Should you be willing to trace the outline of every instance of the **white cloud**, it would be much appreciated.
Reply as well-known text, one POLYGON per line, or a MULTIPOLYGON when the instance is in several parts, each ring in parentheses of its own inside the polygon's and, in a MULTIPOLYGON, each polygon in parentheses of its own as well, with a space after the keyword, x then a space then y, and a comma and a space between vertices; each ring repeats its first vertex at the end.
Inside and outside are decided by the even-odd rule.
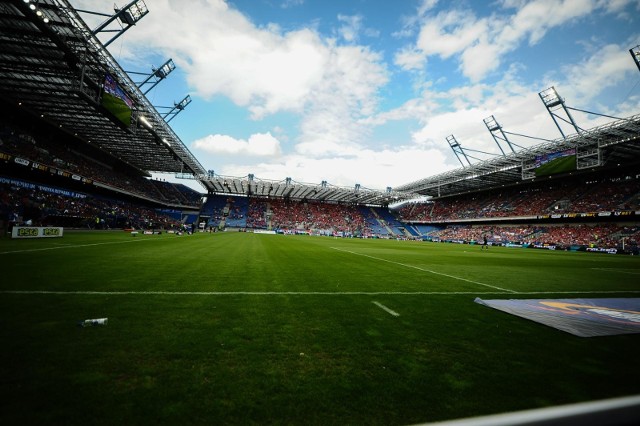
POLYGON ((423 68, 426 62, 423 52, 420 51, 412 47, 406 47, 395 53, 394 59, 394 64, 405 70, 418 70, 423 68))
MULTIPOLYGON (((335 40, 323 38, 315 31, 307 28, 283 33, 276 27, 259 28, 239 12, 220 0, 190 3, 188 8, 176 0, 158 0, 153 3, 153 12, 145 17, 145 22, 130 39, 132 46, 144 46, 146 52, 153 50, 166 52, 186 74, 194 95, 206 98, 221 95, 228 97, 237 105, 248 108, 253 119, 260 119, 277 112, 288 111, 300 114, 302 118, 300 142, 307 143, 351 144, 361 138, 363 129, 353 122, 364 115, 371 114, 377 107, 377 91, 389 80, 381 55, 365 47, 353 44, 341 45, 335 40), (176 28, 188 28, 189 30, 173 32, 171 37, 157 37, 166 32, 167 22, 176 28)), ((346 39, 354 41, 362 20, 361 16, 341 16, 340 20, 345 23, 342 34, 346 39)), ((145 54, 139 50, 130 54, 145 54)))
POLYGON ((304 4, 304 0, 284 0, 280 5, 281 8, 286 9, 294 7, 303 5, 304 4))
POLYGON ((301 111, 313 87, 322 81, 325 62, 330 53, 330 49, 317 33, 310 29, 303 29, 283 33, 277 25, 270 25, 262 28, 255 25, 241 13, 221 0, 190 2, 187 8, 183 2, 175 0, 156 0, 150 6, 150 13, 144 17, 144 25, 139 25, 128 33, 122 53, 127 58, 143 57, 154 52, 161 52, 173 58, 178 67, 186 73, 188 83, 193 89, 194 94, 206 99, 219 95, 226 96, 239 106, 248 107, 255 119, 280 111, 301 111))
POLYGON ((282 180, 289 176, 296 181, 306 183, 319 183, 326 179, 329 184, 339 186, 352 186, 359 182, 365 188, 383 190, 388 186, 395 187, 422 178, 426 175, 437 174, 445 171, 452 166, 445 166, 446 156, 439 150, 405 146, 395 150, 384 150, 380 151, 362 150, 357 155, 350 158, 329 158, 317 159, 312 157, 295 155, 289 156, 283 161, 278 163, 262 163, 254 165, 249 169, 243 164, 227 164, 215 172, 227 176, 245 176, 249 173, 253 173, 258 179, 282 180))
POLYGON ((381 55, 360 46, 334 46, 328 59, 325 71, 326 78, 314 90, 300 125, 301 134, 299 138, 298 152, 312 152, 317 155, 328 154, 337 154, 342 150, 359 145, 369 136, 370 129, 357 121, 372 114, 377 110, 377 91, 389 80, 386 68, 381 65, 381 55))
POLYGON ((486 33, 487 27, 486 21, 477 19, 471 11, 451 10, 450 11, 442 12, 432 19, 428 19, 422 26, 416 42, 416 47, 426 55, 438 55, 444 58, 447 58, 473 45, 482 35, 486 33))
POLYGON ((346 42, 351 43, 357 41, 362 27, 362 16, 358 15, 349 16, 340 14, 338 16, 338 21, 344 24, 337 30, 340 35, 346 42))
POLYGON ((417 13, 418 18, 419 32, 414 44, 404 47, 396 57, 396 64, 408 70, 418 69, 419 60, 426 61, 430 56, 435 55, 445 59, 455 56, 460 62, 460 69, 463 75, 474 81, 479 81, 498 68, 504 55, 516 49, 525 41, 530 45, 536 44, 553 28, 575 22, 588 16, 599 9, 606 13, 619 13, 632 0, 617 0, 613 2, 597 0, 536 0, 525 2, 518 0, 502 0, 502 13, 496 12, 489 18, 478 18, 472 10, 452 9, 429 14, 433 9, 431 2, 425 2, 419 6, 417 13))
POLYGON ((595 51, 591 57, 587 57, 579 63, 563 67, 562 72, 567 76, 567 80, 571 82, 571 86, 567 88, 574 97, 576 102, 584 104, 588 102, 615 85, 624 80, 627 75, 631 73, 637 73, 637 68, 633 69, 633 63, 628 51, 616 45, 606 45, 595 51))
POLYGON ((217 134, 207 136, 192 143, 193 150, 201 150, 210 154, 235 155, 266 157, 272 157, 281 155, 280 142, 268 132, 251 135, 248 140, 236 139, 230 136, 217 134))

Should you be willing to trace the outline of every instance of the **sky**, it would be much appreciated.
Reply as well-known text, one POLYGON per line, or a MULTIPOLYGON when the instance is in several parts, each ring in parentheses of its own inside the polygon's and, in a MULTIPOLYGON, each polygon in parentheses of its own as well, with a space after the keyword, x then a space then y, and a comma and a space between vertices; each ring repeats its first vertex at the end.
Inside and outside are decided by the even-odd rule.
MULTIPOLYGON (((144 0, 149 13, 108 47, 111 54, 127 72, 150 73, 171 57, 177 68, 146 95, 162 115, 188 94, 193 101, 169 122, 171 127, 204 168, 222 176, 245 177, 251 173, 258 179, 316 184, 325 181, 330 185, 384 190, 462 167, 446 139, 452 134, 474 163, 502 153, 482 120, 494 116, 517 150, 562 136, 538 94, 553 86, 571 109, 571 116, 583 130, 613 121, 604 115, 623 118, 640 113, 640 71, 628 51, 640 44, 640 0, 274 0, 144 0)), ((112 14, 111 2, 100 0, 69 0, 75 8, 112 14)), ((96 28, 105 17, 81 13, 90 28, 96 28)), ((565 135, 576 131, 560 121, 565 135)), ((98 37, 107 41, 114 33, 103 33, 98 37)), ((116 5, 124 8, 129 0, 121 0, 116 5)), ((141 76, 130 74, 137 83, 141 76)))

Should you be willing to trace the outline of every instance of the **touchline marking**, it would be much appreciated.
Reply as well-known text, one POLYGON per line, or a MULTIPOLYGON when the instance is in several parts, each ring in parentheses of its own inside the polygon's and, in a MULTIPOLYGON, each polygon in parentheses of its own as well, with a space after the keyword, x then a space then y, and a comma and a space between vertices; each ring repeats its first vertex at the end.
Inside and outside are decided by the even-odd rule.
POLYGON ((371 302, 391 315, 397 317, 401 315, 382 304, 376 301, 371 302))
POLYGON ((284 295, 300 295, 304 296, 311 295, 336 295, 340 296, 359 295, 369 296, 380 295, 466 295, 489 294, 504 294, 504 292, 423 292, 419 291, 415 292, 366 292, 362 291, 342 292, 307 292, 285 291, 230 291, 226 292, 208 291, 88 291, 84 290, 74 291, 36 290, 0 290, 0 294, 35 295, 174 295, 178 296, 187 295, 218 296, 222 296, 229 295, 233 296, 244 295, 273 295, 277 296, 284 295))
POLYGON ((493 288, 499 290, 503 292, 513 293, 517 293, 516 291, 499 287, 463 278, 439 272, 411 265, 393 261, 364 254, 342 249, 335 247, 330 247, 331 249, 369 258, 390 263, 402 266, 419 270, 425 272, 431 273, 437 275, 443 276, 454 279, 471 283, 487 287, 493 288))
POLYGON ((52 247, 48 247, 32 249, 17 250, 11 251, 0 252, 0 255, 8 254, 21 253, 25 253, 42 251, 55 250, 75 248, 88 247, 104 245, 117 244, 133 243, 137 242, 150 241, 156 241, 160 239, 131 239, 133 240, 116 241, 97 243, 74 245, 60 245, 52 247))
POLYGON ((0 290, 0 294, 27 295, 106 295, 158 295, 181 296, 242 296, 246 295, 251 296, 279 296, 283 295, 302 296, 313 296, 317 295, 326 296, 351 296, 402 295, 489 295, 499 294, 506 295, 568 294, 640 294, 640 290, 579 291, 543 291, 521 292, 488 291, 474 292, 469 291, 463 292, 428 291, 408 291, 400 292, 394 291, 368 292, 362 291, 340 292, 312 292, 280 291, 230 291, 226 292, 206 291, 88 291, 84 290, 78 291, 32 290, 0 290))
POLYGON ((590 268, 596 270, 600 270, 608 272, 614 272, 618 273, 636 275, 640 275, 640 271, 635 272, 635 271, 630 272, 614 268, 590 268))

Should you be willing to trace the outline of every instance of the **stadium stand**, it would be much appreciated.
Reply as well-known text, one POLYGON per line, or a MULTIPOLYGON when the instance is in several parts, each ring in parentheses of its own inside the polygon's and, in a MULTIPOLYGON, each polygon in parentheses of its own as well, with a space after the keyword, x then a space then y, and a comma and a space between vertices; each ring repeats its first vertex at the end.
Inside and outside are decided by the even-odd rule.
MULTIPOLYGON (((260 180, 251 175, 241 178, 218 176, 202 167, 126 73, 100 43, 91 42, 95 36, 82 32, 81 18, 72 7, 59 8, 53 3, 48 4, 49 26, 28 26, 30 39, 7 32, 3 53, 24 60, 7 62, 0 73, 0 158, 2 186, 2 214, 5 225, 35 211, 34 219, 81 228, 94 227, 103 216, 105 227, 147 226, 158 222, 167 226, 200 225, 204 229, 258 229, 340 236, 472 241, 485 233, 492 242, 605 248, 636 243, 640 202, 640 176, 638 172, 640 116, 625 118, 554 141, 381 192, 360 187, 342 188, 326 184, 301 184, 289 178, 281 181, 260 180), (105 70, 130 97, 137 109, 152 125, 148 127, 132 123, 117 123, 92 97, 104 81, 105 70), (537 156, 575 148, 578 157, 576 170, 537 178, 533 164, 537 156), (200 181, 206 195, 182 185, 151 178, 150 170, 176 173, 200 181), (47 67, 62 70, 55 94, 47 84, 47 67), (77 74, 76 65, 89 49, 83 76, 77 74), (40 45, 62 54, 43 56, 40 45), (407 201, 427 197, 427 202, 407 201), (71 39, 85 42, 68 43, 71 39)), ((5 9, 6 25, 23 28, 27 5, 19 3, 5 9)))
POLYGON ((175 230, 179 228, 180 223, 173 217, 157 210, 121 200, 87 195, 59 188, 51 187, 13 179, 4 178, 0 183, 0 210, 3 221, 8 226, 26 224, 36 226, 60 226, 73 228, 96 229, 136 229, 175 230))

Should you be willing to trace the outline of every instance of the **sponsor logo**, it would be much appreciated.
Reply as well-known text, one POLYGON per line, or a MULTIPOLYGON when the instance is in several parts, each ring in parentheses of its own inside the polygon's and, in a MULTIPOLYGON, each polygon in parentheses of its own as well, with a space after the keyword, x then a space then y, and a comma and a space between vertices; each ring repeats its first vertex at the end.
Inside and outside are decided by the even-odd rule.
POLYGON ((20 237, 36 237, 39 235, 38 228, 19 228, 17 231, 17 235, 20 237))
POLYGON ((43 236, 59 236, 60 234, 60 228, 43 228, 42 232, 43 236))

